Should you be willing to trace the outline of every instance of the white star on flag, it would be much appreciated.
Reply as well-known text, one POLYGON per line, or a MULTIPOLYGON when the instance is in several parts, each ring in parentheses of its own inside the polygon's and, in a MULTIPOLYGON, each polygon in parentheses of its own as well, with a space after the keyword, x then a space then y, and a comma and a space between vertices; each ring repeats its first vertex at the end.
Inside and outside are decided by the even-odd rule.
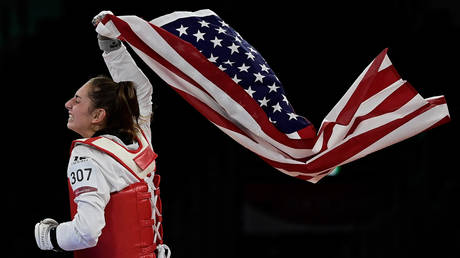
POLYGON ((240 72, 244 72, 242 71, 247 72, 249 71, 247 70, 251 67, 249 66, 247 66, 243 63, 241 66, 237 67, 240 71, 240 72))
POLYGON ((282 95, 283 99, 281 100, 287 104, 289 104, 289 103, 286 96, 283 94, 282 95))
POLYGON ((279 101, 277 104, 272 106, 273 110, 273 114, 274 113, 277 111, 281 112, 282 109, 280 105, 279 106, 279 101))
POLYGON ((245 54, 247 55, 247 59, 251 59, 253 62, 255 60, 255 56, 250 52, 246 52, 245 54))
POLYGON ((212 52, 211 55, 208 59, 210 62, 216 63, 218 58, 220 57, 215 56, 217 57, 213 56, 212 52))
POLYGON ((206 33, 199 32, 201 31, 199 30, 194 34, 192 35, 196 37, 196 41, 198 42, 200 40, 204 40, 204 36, 206 33))
POLYGON ((216 37, 212 40, 209 40, 214 44, 213 47, 216 48, 214 47, 218 46, 222 47, 221 42, 223 40, 216 37))
POLYGON ((241 46, 235 45, 233 42, 231 46, 229 46, 227 47, 231 50, 231 54, 230 52, 231 56, 234 52, 239 53, 238 48, 241 46))
POLYGON ((181 24, 180 28, 175 29, 178 31, 179 31, 179 36, 182 36, 183 34, 188 35, 186 31, 188 28, 189 27, 185 27, 181 24))
POLYGON ((238 78, 236 74, 235 74, 233 78, 231 79, 236 83, 242 82, 240 81, 242 80, 238 78))
POLYGON ((211 24, 205 21, 206 20, 202 20, 197 23, 200 23, 201 27, 208 27, 209 29, 209 24, 211 24))
POLYGON ((227 31, 221 27, 217 28, 216 30, 220 35, 220 33, 224 33, 227 31))
POLYGON ((289 115, 289 120, 293 119, 297 120, 298 115, 294 113, 287 113, 288 117, 289 115))
POLYGON ((233 66, 234 62, 232 62, 229 60, 228 60, 223 63, 231 66, 233 66))
POLYGON ((261 70, 268 73, 269 72, 269 68, 264 64, 260 64, 261 68, 261 70))
POLYGON ((262 100, 258 100, 260 104, 260 107, 267 106, 268 103, 270 99, 266 99, 266 97, 265 98, 264 96, 262 100))
POLYGON ((245 90, 251 97, 253 97, 253 93, 257 92, 255 91, 253 91, 250 85, 249 88, 245 90))
POLYGON ((260 73, 259 71, 256 75, 256 73, 253 74, 256 78, 254 82, 261 81, 259 82, 263 83, 263 79, 265 76, 261 74, 260 73))
POLYGON ((269 93, 273 91, 276 92, 277 92, 277 89, 281 87, 278 87, 275 83, 274 81, 273 85, 267 87, 270 89, 269 93))

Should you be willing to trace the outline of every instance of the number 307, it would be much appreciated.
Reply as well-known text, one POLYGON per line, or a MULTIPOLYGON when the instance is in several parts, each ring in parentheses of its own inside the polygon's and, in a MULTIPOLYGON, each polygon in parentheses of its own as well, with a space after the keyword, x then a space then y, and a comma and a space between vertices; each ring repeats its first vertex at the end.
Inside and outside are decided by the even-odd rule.
POLYGON ((72 185, 76 183, 76 182, 80 182, 84 180, 87 180, 87 182, 90 178, 92 169, 90 168, 85 168, 82 170, 83 169, 79 169, 75 172, 71 172, 70 175, 70 180, 72 185), (86 176, 84 175, 87 174, 86 176))

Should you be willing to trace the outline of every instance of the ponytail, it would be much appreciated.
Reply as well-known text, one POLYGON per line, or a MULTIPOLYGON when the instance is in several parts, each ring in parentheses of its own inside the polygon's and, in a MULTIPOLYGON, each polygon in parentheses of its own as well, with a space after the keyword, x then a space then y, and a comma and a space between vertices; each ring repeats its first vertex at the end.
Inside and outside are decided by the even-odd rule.
POLYGON ((106 117, 103 130, 106 131, 115 131, 127 135, 131 141, 134 141, 136 134, 139 129, 138 121, 140 114, 135 87, 133 82, 128 81, 116 82, 109 78, 104 76, 99 76, 90 80, 92 86, 90 91, 89 96, 93 103, 95 108, 103 108, 106 112, 106 117))

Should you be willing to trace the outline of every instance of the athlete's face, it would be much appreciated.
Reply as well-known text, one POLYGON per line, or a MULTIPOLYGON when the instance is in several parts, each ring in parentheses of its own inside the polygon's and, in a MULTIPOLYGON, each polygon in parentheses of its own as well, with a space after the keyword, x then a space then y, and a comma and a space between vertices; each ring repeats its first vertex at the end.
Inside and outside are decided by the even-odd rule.
POLYGON ((88 82, 78 89, 73 98, 72 98, 65 103, 65 106, 69 113, 67 127, 77 133, 86 138, 90 137, 97 131, 100 120, 97 119, 97 110, 93 108, 92 103, 88 95, 90 88, 90 82, 88 82))

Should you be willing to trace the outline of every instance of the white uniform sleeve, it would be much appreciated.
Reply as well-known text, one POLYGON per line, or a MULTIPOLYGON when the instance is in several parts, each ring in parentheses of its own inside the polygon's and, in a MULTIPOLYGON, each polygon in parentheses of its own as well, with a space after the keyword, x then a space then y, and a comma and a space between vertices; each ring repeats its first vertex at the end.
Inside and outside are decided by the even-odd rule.
POLYGON ((118 82, 121 81, 130 81, 134 82, 140 110, 140 115, 141 115, 139 123, 142 128, 150 140, 151 136, 150 127, 150 118, 152 114, 152 97, 153 89, 151 84, 145 75, 138 67, 124 45, 122 44, 120 48, 114 51, 107 53, 103 53, 103 58, 114 81, 118 82))
POLYGON ((105 224, 104 210, 110 199, 110 188, 101 171, 100 167, 90 158, 84 158, 71 161, 68 171, 68 179, 73 191, 76 196, 75 201, 77 205, 77 212, 72 221, 59 224, 56 231, 58 244, 63 249, 69 251, 82 249, 92 247, 96 245, 99 237, 105 224))

